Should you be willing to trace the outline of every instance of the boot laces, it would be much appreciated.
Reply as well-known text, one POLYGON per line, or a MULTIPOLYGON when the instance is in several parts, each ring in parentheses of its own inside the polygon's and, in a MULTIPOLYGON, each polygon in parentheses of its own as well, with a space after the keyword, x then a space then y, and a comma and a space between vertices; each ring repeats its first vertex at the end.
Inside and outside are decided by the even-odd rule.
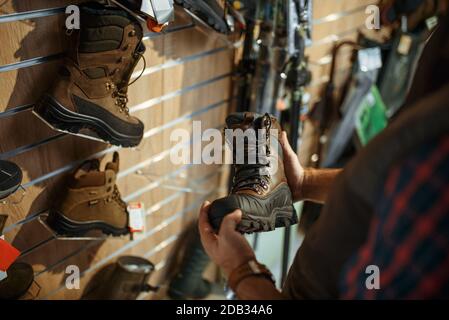
POLYGON ((120 191, 119 191, 117 186, 115 184, 114 189, 111 198, 113 200, 119 204, 121 208, 125 209, 126 211, 127 206, 126 202, 124 202, 121 196, 120 191))
POLYGON ((136 64, 142 59, 144 63, 144 65, 142 71, 137 78, 132 81, 132 82, 121 87, 117 86, 113 84, 112 85, 113 90, 112 97, 115 98, 115 103, 118 107, 120 112, 126 114, 126 116, 129 116, 129 109, 127 105, 129 101, 128 96, 128 88, 142 77, 144 72, 145 72, 146 66, 146 60, 143 54, 144 53, 135 53, 138 57, 136 64))
POLYGON ((271 179, 269 171, 270 163, 270 131, 272 123, 270 115, 267 112, 262 119, 261 129, 265 129, 265 136, 261 140, 257 134, 256 137, 256 141, 246 141, 244 145, 244 153, 248 156, 244 164, 237 164, 236 159, 236 152, 235 147, 233 156, 235 172, 233 182, 232 193, 244 190, 251 190, 261 194, 265 190, 267 190, 271 179), (255 155, 256 163, 247 163, 250 158, 255 155), (265 154, 259 151, 265 147, 265 154))

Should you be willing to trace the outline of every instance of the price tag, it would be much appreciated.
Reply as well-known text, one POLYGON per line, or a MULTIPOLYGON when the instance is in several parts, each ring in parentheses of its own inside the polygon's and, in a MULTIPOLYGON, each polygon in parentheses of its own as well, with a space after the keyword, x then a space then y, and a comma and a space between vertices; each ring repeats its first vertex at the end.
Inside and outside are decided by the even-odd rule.
POLYGON ((0 260, 0 271, 4 271, 3 272, 7 271, 11 264, 19 257, 20 253, 20 251, 15 248, 10 244, 4 240, 0 238, 0 253, 1 251, 0 260))
POLYGON ((129 228, 130 230, 133 235, 133 239, 140 234, 144 234, 145 232, 145 215, 146 217, 145 211, 144 204, 140 202, 135 202, 137 203, 131 203, 128 205, 129 223, 129 228))
POLYGON ((382 67, 382 62, 381 51, 379 47, 373 47, 375 48, 371 48, 363 49, 358 51, 358 58, 360 69, 364 72, 366 72, 379 69, 382 67))
POLYGON ((426 27, 427 25, 428 30, 433 30, 438 24, 438 17, 436 16, 434 16, 429 18, 425 21, 426 23, 426 27))
POLYGON ((148 15, 152 17, 156 17, 155 16, 152 5, 150 1, 151 0, 143 0, 141 6, 140 10, 148 15))
POLYGON ((388 123, 385 104, 383 103, 382 98, 376 86, 373 86, 368 94, 361 104, 357 112, 355 121, 357 134, 362 145, 365 145, 383 130, 385 129, 388 123))
POLYGON ((170 0, 142 0, 140 11, 155 19, 159 24, 164 24, 172 20, 173 20, 173 11, 174 13, 173 2, 170 0))

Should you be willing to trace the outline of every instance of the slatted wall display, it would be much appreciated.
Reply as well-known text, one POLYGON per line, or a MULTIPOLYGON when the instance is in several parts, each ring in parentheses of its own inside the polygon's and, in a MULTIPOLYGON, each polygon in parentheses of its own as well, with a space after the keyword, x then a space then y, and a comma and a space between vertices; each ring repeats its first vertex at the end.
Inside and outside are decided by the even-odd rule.
MULTIPOLYGON (((23 186, 27 193, 20 204, 0 205, 0 212, 10 215, 5 231, 6 240, 23 252, 20 260, 33 265, 36 282, 42 287, 38 299, 79 299, 90 278, 100 269, 122 255, 134 255, 146 257, 158 267, 150 282, 155 285, 160 283, 167 262, 182 230, 197 215, 199 207, 205 199, 213 200, 217 195, 223 171, 217 166, 191 165, 172 165, 169 152, 175 143, 170 141, 170 134, 174 129, 183 128, 191 131, 191 120, 201 120, 203 128, 221 128, 228 110, 231 87, 230 77, 233 67, 234 47, 212 31, 195 28, 190 17, 180 9, 176 13, 176 21, 164 35, 148 33, 145 38, 147 67, 143 77, 129 88, 130 108, 132 113, 144 122, 146 131, 142 142, 136 149, 120 149, 121 169, 118 180, 118 186, 125 201, 141 201, 145 203, 147 214, 147 231, 145 239, 130 241, 126 238, 110 239, 103 241, 71 241, 54 239, 38 220, 38 216, 50 207, 57 192, 65 182, 66 175, 85 159, 96 157, 104 158, 103 164, 111 159, 115 147, 85 139, 52 131, 31 113, 32 106, 50 85, 56 73, 66 46, 64 7, 78 2, 73 0, 1 0, 0 8, 0 158, 16 162, 24 172, 23 186), (67 265, 78 265, 81 271, 81 290, 67 290, 65 286, 66 270, 67 265), (194 188, 195 193, 185 192, 190 188, 194 188)), ((135 70, 137 75, 144 66, 140 64, 135 70)), ((152 298, 151 293, 144 298, 152 298)))
MULTIPOLYGON (((16 162, 23 169, 26 194, 21 204, 0 205, 0 212, 10 214, 5 233, 6 239, 23 252, 21 260, 33 266, 37 283, 41 286, 40 299, 78 299, 89 280, 100 269, 120 256, 130 254, 146 257, 157 265, 157 272, 151 278, 151 284, 164 284, 164 270, 183 229, 197 214, 200 205, 204 199, 214 199, 226 179, 223 169, 217 166, 189 165, 174 166, 169 159, 169 152, 174 144, 169 140, 171 131, 180 127, 191 131, 191 120, 202 120, 203 128, 222 128, 229 106, 234 53, 233 47, 211 31, 205 31, 194 27, 190 18, 181 11, 177 11, 175 24, 163 35, 148 34, 145 41, 147 66, 143 77, 129 89, 131 112, 145 122, 146 132, 141 145, 134 149, 120 149, 121 167, 118 185, 126 201, 143 201, 147 209, 147 234, 144 240, 110 239, 103 241, 64 241, 54 239, 37 220, 38 215, 46 211, 51 205, 55 195, 64 183, 66 175, 82 161, 94 157, 104 157, 103 163, 109 159, 116 148, 81 138, 54 132, 32 115, 30 109, 43 92, 48 88, 58 69, 66 44, 64 25, 64 7, 81 1, 67 0, 0 0, 0 158, 16 162), (66 290, 65 285, 65 270, 68 265, 78 265, 81 270, 81 290, 66 290), (198 193, 190 193, 182 190, 182 186, 195 188, 198 193)), ((327 81, 331 62, 330 54, 335 41, 343 39, 356 39, 357 31, 365 22, 365 6, 378 2, 374 0, 314 0, 313 44, 306 50, 310 58, 313 80, 309 90, 313 102, 319 98, 327 81)), ((342 50, 338 63, 337 88, 349 70, 349 51, 342 50)), ((151 294, 144 297, 149 299, 156 297, 151 294)), ((141 71, 141 64, 135 71, 141 71)))
MULTIPOLYGON (((365 22, 368 16, 365 12, 369 5, 378 4, 379 0, 313 0, 313 22, 312 45, 305 51, 310 59, 310 69, 312 73, 312 82, 307 90, 311 96, 310 107, 323 96, 325 86, 329 80, 329 76, 332 62, 332 49, 337 42, 348 40, 356 41, 359 29, 366 33, 365 22)), ((349 74, 351 66, 351 49, 348 47, 340 50, 337 59, 335 78, 336 93, 338 94, 349 74)), ((304 144, 300 146, 299 153, 300 160, 303 165, 310 165, 311 162, 308 144, 312 140, 305 137, 313 134, 314 129, 309 125, 311 124, 306 122, 304 144)))

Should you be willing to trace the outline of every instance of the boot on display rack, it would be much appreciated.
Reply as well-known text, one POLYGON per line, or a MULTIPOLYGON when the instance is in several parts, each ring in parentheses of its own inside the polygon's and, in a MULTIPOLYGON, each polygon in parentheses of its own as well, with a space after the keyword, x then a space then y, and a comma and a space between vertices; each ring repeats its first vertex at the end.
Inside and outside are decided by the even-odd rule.
POLYGON ((231 141, 227 138, 227 143, 232 144, 234 173, 231 192, 229 196, 214 201, 211 205, 209 216, 211 225, 218 231, 222 220, 226 215, 237 209, 241 210, 243 214, 238 230, 245 233, 269 231, 279 227, 284 227, 296 224, 298 220, 296 212, 292 202, 292 195, 288 185, 284 170, 282 149, 279 141, 282 130, 277 119, 268 114, 262 115, 249 112, 232 114, 226 118, 227 128, 235 132, 239 129, 245 134, 249 130, 253 130, 255 139, 245 139, 244 148, 237 150, 239 146, 235 138, 231 141), (266 133, 262 137, 258 134, 259 129, 266 133), (238 162, 238 157, 245 160, 238 162), (265 152, 261 152, 261 148, 265 148, 265 152), (253 155, 255 161, 250 161, 253 155))
POLYGON ((124 147, 133 147, 138 145, 143 138, 144 126, 142 122, 129 114, 128 103, 128 87, 138 79, 129 82, 134 69, 145 52, 145 47, 142 42, 143 30, 137 19, 126 11, 114 6, 103 5, 96 2, 89 2, 80 6, 81 18, 81 29, 73 31, 70 37, 71 47, 56 82, 51 90, 45 94, 34 110, 35 114, 54 129, 95 139, 124 147))
POLYGON ((96 274, 89 283, 82 298, 84 300, 136 300, 142 292, 153 292, 159 289, 148 284, 149 279, 155 268, 154 264, 143 258, 132 256, 123 256, 118 259, 116 263, 105 267, 96 274))
POLYGON ((19 188, 22 181, 22 172, 20 168, 14 163, 8 161, 0 160, 0 200, 4 199, 13 193, 19 188))
POLYGON ((87 161, 78 168, 71 176, 67 189, 62 197, 60 202, 56 207, 51 209, 46 223, 56 232, 61 235, 65 235, 74 237, 81 236, 92 230, 99 230, 106 234, 116 236, 129 234, 127 205, 122 199, 120 193, 116 184, 117 174, 119 170, 119 154, 116 152, 113 157, 113 161, 106 164, 105 171, 100 171, 100 163, 97 159, 87 161))
POLYGON ((210 262, 210 258, 206 253, 203 248, 197 228, 195 223, 194 228, 192 228, 193 236, 192 240, 187 242, 186 250, 180 269, 170 283, 168 293, 169 297, 176 300, 187 299, 202 299, 208 296, 211 291, 211 286, 210 282, 203 278, 203 274, 207 266, 210 262))

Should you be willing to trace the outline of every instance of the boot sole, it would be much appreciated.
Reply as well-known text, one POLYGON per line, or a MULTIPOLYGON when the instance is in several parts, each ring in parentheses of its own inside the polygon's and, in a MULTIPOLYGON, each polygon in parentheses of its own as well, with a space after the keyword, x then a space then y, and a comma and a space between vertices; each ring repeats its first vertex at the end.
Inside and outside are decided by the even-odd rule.
POLYGON ((59 131, 66 132, 70 134, 81 135, 80 131, 84 129, 88 129, 96 133, 102 141, 115 145, 123 147, 136 147, 141 141, 143 136, 131 136, 118 132, 101 119, 73 112, 64 107, 52 97, 48 95, 45 95, 39 104, 34 108, 33 113, 48 125, 53 128, 59 131))
MULTIPOLYGON (((297 224, 298 223, 298 219, 295 208, 292 206, 288 206, 280 208, 275 208, 270 216, 265 218, 265 217, 256 216, 243 212, 245 218, 238 224, 237 230, 243 233, 266 232, 272 231, 277 228, 286 227, 297 224)), ((224 217, 211 220, 211 225, 221 225, 221 222, 224 217)))
POLYGON ((274 230, 277 228, 290 226, 298 223, 298 219, 295 208, 291 202, 291 197, 288 198, 284 199, 286 205, 277 207, 274 208, 269 216, 265 217, 242 210, 239 205, 238 201, 232 197, 221 199, 213 202, 210 209, 209 220, 213 228, 218 231, 222 221, 225 216, 237 209, 241 209, 243 214, 243 218, 237 228, 242 233, 265 232, 274 230))
POLYGON ((103 222, 92 222, 84 223, 76 222, 66 217, 62 214, 58 212, 51 212, 48 218, 47 223, 56 233, 60 235, 71 236, 76 237, 83 236, 87 233, 94 230, 99 231, 107 235, 118 236, 129 234, 129 228, 117 228, 103 222))
POLYGON ((292 206, 288 206, 279 208, 275 208, 270 216, 266 218, 258 216, 253 216, 250 214, 246 214, 244 220, 242 220, 238 228, 240 232, 249 233, 261 231, 272 231, 277 228, 284 227, 288 227, 298 223, 298 220, 295 208, 291 205, 292 206))
POLYGON ((223 18, 201 1, 189 0, 175 0, 175 4, 176 3, 200 19, 201 21, 220 33, 227 34, 229 31, 227 26, 223 18))
POLYGON ((0 190, 0 200, 2 200, 6 198, 17 191, 20 186, 20 184, 18 185, 16 185, 8 189, 4 190, 0 190))

